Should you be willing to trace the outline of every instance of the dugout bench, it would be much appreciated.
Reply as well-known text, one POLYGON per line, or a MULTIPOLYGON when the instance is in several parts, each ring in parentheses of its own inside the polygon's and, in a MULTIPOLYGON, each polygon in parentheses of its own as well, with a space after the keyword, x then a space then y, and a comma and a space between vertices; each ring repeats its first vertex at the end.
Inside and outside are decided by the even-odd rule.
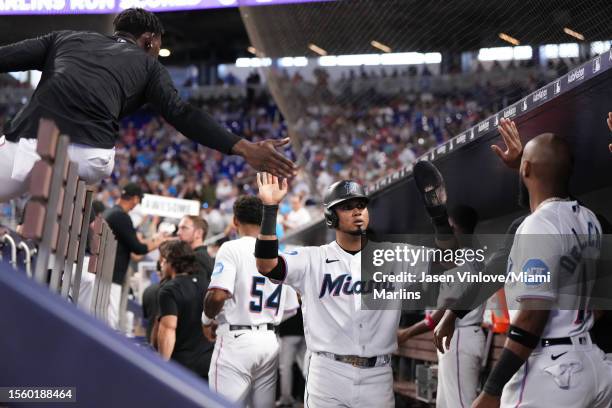
MULTIPOLYGON (((393 355, 394 379, 393 388, 398 400, 405 399, 412 401, 421 401, 424 406, 430 405, 435 407, 435 398, 437 379, 437 353, 433 341, 433 332, 428 332, 414 337, 399 345, 398 349, 393 355)), ((494 333, 492 337, 485 364, 484 372, 488 372, 498 360, 503 348, 506 338, 505 334, 494 333)))

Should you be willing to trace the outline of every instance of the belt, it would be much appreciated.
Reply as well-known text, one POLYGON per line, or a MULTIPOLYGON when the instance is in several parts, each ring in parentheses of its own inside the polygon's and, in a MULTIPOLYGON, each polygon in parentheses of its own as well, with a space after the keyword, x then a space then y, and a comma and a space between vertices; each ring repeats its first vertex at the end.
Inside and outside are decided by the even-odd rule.
MULTIPOLYGON (((549 338, 541 339, 541 347, 546 347, 560 345, 572 345, 573 343, 571 337, 564 337, 562 338, 549 338)), ((581 345, 586 345, 589 343, 586 335, 578 337, 578 343, 581 345)))
POLYGON ((387 365, 391 359, 389 355, 378 356, 372 357, 364 357, 353 355, 338 355, 333 353, 321 352, 317 352, 317 354, 331 359, 337 361, 344 363, 349 364, 355 367, 365 368, 369 368, 387 365))
POLYGON ((270 323, 266 324, 258 325, 230 325, 229 328, 230 331, 245 330, 252 330, 256 331, 261 330, 267 330, 276 331, 276 326, 270 323))

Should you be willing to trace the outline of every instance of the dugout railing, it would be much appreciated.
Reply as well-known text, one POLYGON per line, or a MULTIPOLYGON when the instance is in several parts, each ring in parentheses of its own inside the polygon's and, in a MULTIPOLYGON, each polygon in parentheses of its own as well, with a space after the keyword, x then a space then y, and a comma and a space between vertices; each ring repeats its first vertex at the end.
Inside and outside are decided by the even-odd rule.
POLYGON ((116 241, 108 226, 101 218, 97 218, 93 228, 94 236, 89 238, 90 213, 94 190, 78 177, 78 164, 69 160, 67 152, 69 141, 68 136, 62 135, 52 121, 43 119, 39 126, 36 152, 42 158, 35 163, 29 178, 28 199, 19 232, 0 226, 0 256, 15 272, 24 274, 63 298, 77 304, 81 285, 81 277, 87 264, 89 272, 96 274, 92 309, 96 317, 105 321, 116 248, 116 241), (89 243, 90 254, 86 254, 89 243))

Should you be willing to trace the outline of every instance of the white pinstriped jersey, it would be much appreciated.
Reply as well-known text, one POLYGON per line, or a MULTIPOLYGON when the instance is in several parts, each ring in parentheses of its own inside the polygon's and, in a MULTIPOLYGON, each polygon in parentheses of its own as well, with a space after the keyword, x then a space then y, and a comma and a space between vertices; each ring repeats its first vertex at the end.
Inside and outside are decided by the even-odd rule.
POLYGON ((505 285, 506 296, 512 320, 517 313, 521 300, 532 298, 551 300, 554 304, 547 324, 542 335, 543 339, 573 336, 587 332, 593 326, 593 316, 588 304, 596 272, 595 261, 599 258, 601 243, 601 226, 593 212, 574 201, 552 201, 543 204, 522 222, 516 233, 508 262, 508 272, 523 273, 527 276, 550 276, 550 281, 541 283, 526 282, 523 280, 507 281, 505 285))
POLYGON ((280 324, 284 311, 288 311, 299 307, 297 296, 294 290, 286 285, 277 285, 259 273, 257 269, 254 254, 256 238, 247 236, 223 244, 216 255, 214 268, 211 278, 209 289, 216 288, 225 290, 232 295, 225 303, 217 318, 219 324, 227 323, 233 325, 257 325, 270 323, 276 325, 280 324))
MULTIPOLYGON (((317 247, 304 247, 285 252, 281 255, 286 264, 286 276, 284 282, 301 294, 305 336, 309 350, 315 352, 328 352, 343 355, 356 355, 364 357, 372 357, 392 353, 397 347, 397 330, 401 313, 400 307, 395 304, 395 310, 362 310, 360 293, 373 289, 374 284, 373 280, 363 281, 361 274, 361 252, 354 255, 344 250, 335 241, 329 244, 317 247)), ((397 263, 397 268, 407 272, 421 273, 429 271, 429 266, 426 261, 413 266, 397 263)), ((394 307, 389 302, 389 308, 394 307)))

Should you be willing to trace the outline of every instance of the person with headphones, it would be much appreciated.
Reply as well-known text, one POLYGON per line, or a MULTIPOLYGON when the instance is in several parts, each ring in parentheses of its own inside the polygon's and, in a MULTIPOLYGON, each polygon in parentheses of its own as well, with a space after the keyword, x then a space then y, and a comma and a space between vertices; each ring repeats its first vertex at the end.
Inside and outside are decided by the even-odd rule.
MULTIPOLYGON (((402 308, 390 304, 389 310, 363 310, 361 294, 372 290, 375 283, 372 279, 363 279, 361 271, 361 251, 366 239, 365 232, 369 224, 368 199, 361 185, 351 180, 343 180, 330 185, 324 197, 325 220, 328 227, 335 230, 335 240, 327 245, 297 248, 278 256, 278 242, 275 231, 278 205, 287 193, 287 180, 280 181, 270 174, 260 173, 257 177, 259 196, 264 204, 264 212, 261 229, 254 249, 258 271, 275 282, 281 282, 294 288, 301 296, 306 342, 310 355, 304 401, 304 407, 394 407, 393 378, 390 359, 397 346, 397 332, 402 308)), ((446 221, 445 195, 441 177, 419 177, 425 180, 425 188, 418 186, 429 209, 435 206, 436 216, 444 214, 446 221)), ((413 265, 397 263, 402 271, 428 271, 428 263, 417 262, 413 265)))

